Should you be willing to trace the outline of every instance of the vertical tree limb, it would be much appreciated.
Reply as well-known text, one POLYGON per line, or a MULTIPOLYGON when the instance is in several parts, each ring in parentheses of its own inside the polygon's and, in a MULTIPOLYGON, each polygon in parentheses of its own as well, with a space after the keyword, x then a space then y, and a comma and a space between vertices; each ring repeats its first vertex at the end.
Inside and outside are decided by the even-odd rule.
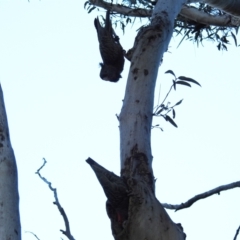
POLYGON ((2 89, 0 84, 0 239, 21 240, 21 230, 19 208, 19 204, 18 181, 18 175, 16 162, 14 152, 11 145, 6 112, 4 102, 2 89))

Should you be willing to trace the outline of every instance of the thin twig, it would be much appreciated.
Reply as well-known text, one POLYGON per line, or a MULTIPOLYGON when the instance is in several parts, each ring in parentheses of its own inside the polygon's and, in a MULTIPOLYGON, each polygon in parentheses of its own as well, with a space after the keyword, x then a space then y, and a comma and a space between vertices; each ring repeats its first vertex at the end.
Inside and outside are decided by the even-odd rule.
POLYGON ((237 236, 238 236, 240 229, 240 225, 237 230, 233 240, 237 240, 237 236))
MULTIPOLYGON (((159 108, 162 108, 163 104, 167 98, 171 91, 173 87, 173 85, 172 85, 169 90, 164 99, 160 105, 159 104, 155 107, 156 109, 154 111, 153 115, 156 116, 158 115, 154 115, 158 112, 159 108)), ((160 100, 160 96, 159 99, 158 102, 160 100)), ((160 91, 159 94, 160 95, 160 91)))
POLYGON ((25 233, 31 233, 36 239, 40 240, 37 236, 37 235, 30 231, 25 231, 25 233))
POLYGON ((236 182, 225 185, 220 186, 211 190, 197 195, 187 201, 187 202, 179 204, 180 205, 175 205, 164 203, 162 204, 164 208, 173 210, 177 211, 181 209, 187 208, 189 207, 197 201, 201 199, 203 199, 215 194, 221 195, 219 194, 221 193, 219 192, 224 191, 238 187, 240 187, 240 181, 239 181, 237 182, 236 182))
POLYGON ((161 104, 162 105, 165 101, 170 93, 173 87, 173 84, 170 88, 170 90, 169 90, 161 104))
POLYGON ((57 189, 52 187, 52 183, 47 180, 46 178, 41 176, 40 171, 46 164, 48 162, 44 159, 46 158, 43 158, 44 163, 43 164, 37 171, 36 173, 49 187, 52 192, 53 190, 55 200, 54 204, 58 207, 58 209, 62 216, 64 221, 66 230, 59 230, 70 240, 75 240, 71 233, 70 228, 69 220, 68 220, 67 216, 58 199, 57 190, 57 189))

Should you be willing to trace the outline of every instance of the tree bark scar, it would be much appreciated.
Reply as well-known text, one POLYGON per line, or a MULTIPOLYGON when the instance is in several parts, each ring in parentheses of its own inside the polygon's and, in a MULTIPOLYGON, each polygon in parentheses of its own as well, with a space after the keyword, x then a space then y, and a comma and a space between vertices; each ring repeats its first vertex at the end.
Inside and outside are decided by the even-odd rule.
POLYGON ((144 69, 144 75, 147 76, 148 74, 148 70, 146 69, 144 69))
POLYGON ((134 188, 134 186, 130 186, 131 184, 129 185, 130 182, 133 183, 133 179, 137 180, 137 182, 140 181, 144 181, 152 190, 154 193, 154 185, 155 183, 154 178, 151 171, 149 171, 148 161, 147 156, 143 153, 138 151, 138 146, 137 144, 132 148, 131 152, 131 156, 126 159, 125 163, 125 167, 121 172, 121 177, 122 175, 127 181, 128 187, 130 188, 130 192, 132 187, 134 188))

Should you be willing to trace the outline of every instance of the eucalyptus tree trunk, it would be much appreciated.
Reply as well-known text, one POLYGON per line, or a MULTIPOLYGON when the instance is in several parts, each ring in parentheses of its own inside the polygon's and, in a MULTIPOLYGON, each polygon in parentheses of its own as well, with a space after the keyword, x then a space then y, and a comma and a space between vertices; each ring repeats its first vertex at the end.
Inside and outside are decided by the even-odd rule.
POLYGON ((0 87, 0 240, 21 240, 21 231, 19 209, 19 205, 18 182, 18 178, 16 162, 13 150, 11 146, 7 119, 1 86, 0 87))
POLYGON ((151 138, 151 131, 153 110, 154 94, 155 85, 161 60, 165 51, 167 51, 168 45, 172 36, 174 24, 174 20, 180 11, 184 0, 158 0, 153 13, 150 25, 141 29, 136 37, 134 45, 129 55, 131 62, 131 66, 129 72, 123 106, 119 117, 120 127, 121 178, 103 168, 91 159, 87 160, 95 172, 101 184, 108 199, 107 204, 107 212, 112 224, 112 230, 114 238, 118 240, 182 240, 186 237, 180 224, 175 224, 170 218, 158 200, 155 195, 155 182, 152 167, 151 138))

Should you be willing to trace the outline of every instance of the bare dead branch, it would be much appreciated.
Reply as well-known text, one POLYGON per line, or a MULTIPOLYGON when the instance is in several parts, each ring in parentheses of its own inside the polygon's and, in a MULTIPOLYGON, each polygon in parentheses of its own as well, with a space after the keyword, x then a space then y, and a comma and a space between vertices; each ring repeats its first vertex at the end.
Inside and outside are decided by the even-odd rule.
POLYGON ((201 199, 203 199, 213 195, 216 194, 220 195, 220 192, 223 191, 229 190, 238 187, 240 187, 240 181, 232 183, 225 185, 223 185, 208 191, 197 195, 187 201, 187 202, 179 204, 180 205, 175 205, 164 203, 162 204, 164 208, 177 211, 182 209, 190 207, 193 204, 197 201, 201 199))
POLYGON ((233 240, 236 240, 240 230, 240 225, 237 230, 233 240))
POLYGON ((25 233, 29 233, 33 235, 36 239, 40 240, 37 236, 37 235, 30 231, 25 231, 25 233))
POLYGON ((58 207, 58 209, 62 216, 64 221, 66 230, 59 230, 70 240, 75 240, 71 233, 70 228, 70 226, 69 221, 67 216, 58 199, 57 190, 57 189, 52 187, 52 183, 48 181, 45 177, 41 176, 40 171, 46 164, 48 162, 44 159, 46 158, 43 158, 43 165, 38 169, 36 173, 49 187, 52 192, 53 190, 55 200, 54 204, 58 207))

